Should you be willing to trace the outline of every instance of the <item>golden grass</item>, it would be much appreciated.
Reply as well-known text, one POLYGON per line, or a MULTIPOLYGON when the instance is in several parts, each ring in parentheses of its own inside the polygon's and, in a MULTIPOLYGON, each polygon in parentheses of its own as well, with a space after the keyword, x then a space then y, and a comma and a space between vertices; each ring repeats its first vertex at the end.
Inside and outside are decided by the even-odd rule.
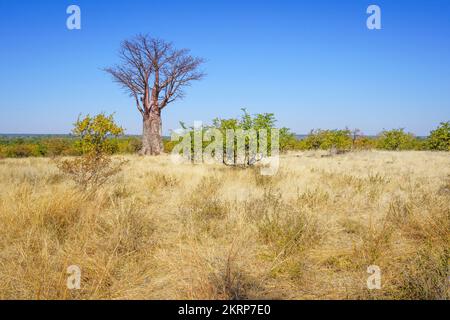
POLYGON ((130 155, 123 171, 87 200, 72 183, 61 175, 52 161, 47 159, 0 160, 0 299, 318 299, 449 299, 450 211, 450 157, 448 153, 417 152, 377 152, 352 153, 324 158, 313 151, 282 156, 279 173, 272 177, 261 177, 257 168, 235 169, 218 165, 173 165, 168 157, 146 158, 130 155), (367 290, 368 265, 379 265, 382 271, 382 290, 367 290), (82 271, 81 290, 68 290, 66 269, 71 265, 78 265, 82 271))

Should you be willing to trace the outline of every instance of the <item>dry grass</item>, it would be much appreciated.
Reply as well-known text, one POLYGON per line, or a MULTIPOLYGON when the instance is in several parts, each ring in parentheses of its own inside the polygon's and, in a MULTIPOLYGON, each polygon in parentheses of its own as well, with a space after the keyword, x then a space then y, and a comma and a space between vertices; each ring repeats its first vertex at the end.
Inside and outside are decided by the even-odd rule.
POLYGON ((449 299, 450 213, 450 157, 448 153, 414 152, 361 152, 323 158, 319 153, 307 152, 283 156, 278 174, 273 177, 261 177, 256 168, 244 170, 221 166, 191 165, 174 166, 166 156, 155 158, 127 157, 129 161, 122 172, 99 190, 94 198, 86 199, 72 183, 61 175, 49 159, 0 160, 0 299, 280 299, 449 299), (373 264, 380 266, 382 273, 382 289, 370 291, 366 287, 367 267, 373 264), (66 268, 77 264, 82 270, 81 290, 68 290, 66 268))

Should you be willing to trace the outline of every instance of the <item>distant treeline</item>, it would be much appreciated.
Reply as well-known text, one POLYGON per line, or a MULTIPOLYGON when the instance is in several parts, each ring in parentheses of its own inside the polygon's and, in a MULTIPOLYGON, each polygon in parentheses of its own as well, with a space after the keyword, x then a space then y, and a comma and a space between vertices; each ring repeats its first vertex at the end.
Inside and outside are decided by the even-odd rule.
POLYGON ((440 124, 436 129, 431 131, 428 137, 417 137, 413 134, 407 132, 403 129, 384 130, 376 136, 365 136, 359 129, 353 130, 346 129, 342 130, 314 130, 307 136, 303 140, 291 139, 292 143, 287 143, 284 149, 305 150, 315 150, 319 149, 326 150, 333 148, 344 150, 365 150, 374 149, 395 151, 410 150, 450 151, 450 121, 440 124))
MULTIPOLYGON (((6 136, 0 137, 0 157, 13 158, 38 157, 78 156, 82 154, 82 151, 76 142, 76 138, 69 136, 59 136, 55 137, 49 136, 30 136, 12 137, 6 136)), ((141 139, 138 137, 130 137, 125 137, 112 139, 112 153, 117 154, 129 154, 139 152, 141 145, 141 139)))
MULTIPOLYGON (((366 136, 358 130, 343 129, 339 130, 314 130, 300 139, 286 129, 280 136, 280 148, 282 152, 293 150, 329 150, 333 148, 346 151, 355 150, 368 150, 372 149, 387 150, 423 150, 450 151, 450 121, 441 123, 439 127, 432 131, 428 137, 417 137, 403 129, 386 130, 375 136, 366 136)), ((73 136, 23 136, 19 137, 13 136, 0 136, 0 158, 48 157, 69 156, 77 156, 82 154, 73 136)), ((111 150, 112 154, 131 154, 139 152, 142 145, 141 138, 136 136, 126 136, 110 140, 113 146, 111 150)), ((164 138, 164 147, 166 152, 170 152, 177 143, 164 138)))

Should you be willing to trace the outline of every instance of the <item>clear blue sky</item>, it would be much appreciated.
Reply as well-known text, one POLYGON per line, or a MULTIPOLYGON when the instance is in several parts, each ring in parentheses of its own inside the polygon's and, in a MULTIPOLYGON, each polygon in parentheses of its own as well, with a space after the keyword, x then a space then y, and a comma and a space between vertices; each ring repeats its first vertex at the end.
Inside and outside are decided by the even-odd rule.
POLYGON ((419 135, 425 135, 440 122, 450 120, 450 0, 385 0, 319 0, 311 1, 265 0, 184 0, 164 1, 142 0, 113 1, 101 0, 42 1, 0 0, 0 133, 68 133, 78 113, 116 112, 116 119, 132 134, 141 133, 141 118, 132 101, 101 69, 117 62, 117 51, 121 41, 138 33, 146 33, 172 41, 179 47, 189 47, 194 54, 208 59, 204 67, 209 76, 187 90, 187 97, 163 110, 164 132, 177 128, 180 120, 190 124, 195 120, 208 121, 217 116, 227 117, 240 115, 240 108, 245 107, 251 112, 274 112, 281 126, 289 127, 297 133, 306 133, 313 128, 327 128, 358 127, 368 134, 374 134, 383 129, 403 127, 419 135), (80 5, 82 12, 82 30, 69 32, 66 27, 66 8, 71 4, 80 5), (366 28, 366 10, 369 4, 378 4, 382 11, 382 30, 372 32, 366 28))

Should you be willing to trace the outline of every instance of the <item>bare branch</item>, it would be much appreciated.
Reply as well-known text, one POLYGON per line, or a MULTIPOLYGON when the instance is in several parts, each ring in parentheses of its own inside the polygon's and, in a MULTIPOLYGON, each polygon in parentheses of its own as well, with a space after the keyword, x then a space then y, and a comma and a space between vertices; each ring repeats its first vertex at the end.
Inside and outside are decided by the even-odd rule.
POLYGON ((172 43, 145 35, 139 35, 134 38, 123 42, 119 51, 120 65, 110 68, 104 70, 112 76, 113 80, 122 86, 131 96, 135 98, 137 107, 139 111, 143 116, 153 111, 158 113, 169 104, 174 101, 183 97, 184 93, 183 89, 188 86, 194 81, 202 79, 205 74, 199 70, 200 66, 204 63, 203 59, 192 57, 189 50, 185 49, 178 50, 174 49, 172 43))

